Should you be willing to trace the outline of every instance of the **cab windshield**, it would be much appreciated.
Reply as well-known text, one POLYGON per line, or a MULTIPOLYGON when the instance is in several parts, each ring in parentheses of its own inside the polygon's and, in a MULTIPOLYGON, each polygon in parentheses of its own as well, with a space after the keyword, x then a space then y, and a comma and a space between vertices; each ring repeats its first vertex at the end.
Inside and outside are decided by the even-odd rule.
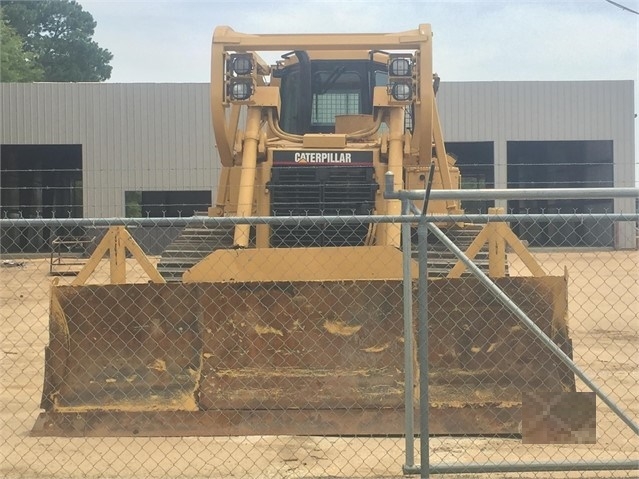
POLYGON ((371 114, 373 87, 377 84, 385 84, 386 80, 385 65, 361 60, 325 61, 318 60, 310 62, 310 75, 305 75, 300 70, 305 67, 298 64, 290 66, 283 72, 281 86, 281 106, 280 125, 284 131, 295 134, 316 133, 333 133, 335 129, 335 116, 342 115, 371 114))

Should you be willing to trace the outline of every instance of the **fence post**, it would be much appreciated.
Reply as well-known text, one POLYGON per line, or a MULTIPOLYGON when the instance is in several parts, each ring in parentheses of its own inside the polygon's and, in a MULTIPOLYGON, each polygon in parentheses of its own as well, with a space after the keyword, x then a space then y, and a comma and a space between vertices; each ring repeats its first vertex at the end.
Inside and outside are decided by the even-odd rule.
POLYGON ((428 268, 428 226, 426 215, 422 214, 419 218, 418 229, 418 256, 419 268, 418 291, 418 352, 420 401, 419 399, 420 421, 420 448, 421 478, 429 478, 429 392, 428 375, 429 371, 428 362, 428 268))
MULTIPOLYGON (((401 226, 402 237, 403 267, 403 302, 404 336, 404 367, 405 379, 404 383, 405 393, 405 463, 403 467, 404 473, 415 467, 414 452, 414 396, 413 339, 413 308, 412 285, 412 273, 411 268, 412 258, 411 223, 404 222, 401 226)), ((402 199, 402 214, 407 215, 410 210, 410 202, 402 199)))

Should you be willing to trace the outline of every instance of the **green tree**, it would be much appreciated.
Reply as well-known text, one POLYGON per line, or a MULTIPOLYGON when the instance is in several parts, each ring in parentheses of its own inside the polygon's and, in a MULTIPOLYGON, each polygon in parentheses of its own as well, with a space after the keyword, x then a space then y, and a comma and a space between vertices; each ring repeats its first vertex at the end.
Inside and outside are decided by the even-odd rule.
POLYGON ((5 22, 23 39, 25 51, 33 55, 35 60, 44 71, 42 80, 56 82, 88 82, 103 81, 110 78, 112 67, 108 64, 114 56, 107 50, 102 48, 92 39, 96 24, 91 14, 83 10, 82 6, 72 0, 37 0, 33 1, 1 1, 5 22))
POLYGON ((0 81, 5 82, 29 82, 38 81, 43 78, 43 69, 35 61, 34 55, 29 52, 25 52, 22 38, 10 27, 5 23, 2 17, 2 9, 0 9, 0 81))

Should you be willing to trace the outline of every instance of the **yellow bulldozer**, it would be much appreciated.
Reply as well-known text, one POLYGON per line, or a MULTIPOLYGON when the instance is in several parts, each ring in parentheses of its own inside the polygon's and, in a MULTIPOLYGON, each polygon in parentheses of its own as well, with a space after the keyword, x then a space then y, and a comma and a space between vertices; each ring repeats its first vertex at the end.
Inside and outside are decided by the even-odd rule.
MULTIPOLYGON (((405 408, 401 225, 362 220, 358 223, 259 222, 255 224, 189 224, 163 255, 148 284, 124 284, 123 274, 112 275, 112 285, 84 285, 88 272, 81 272, 73 285, 51 287, 50 341, 46 351, 42 412, 33 430, 33 434, 64 435, 403 434, 405 408)), ((421 188, 434 167, 434 188, 459 189, 460 173, 445 148, 435 101, 438 80, 432 70, 432 32, 425 23, 415 30, 392 34, 250 35, 219 26, 213 35, 211 77, 212 123, 222 168, 215 202, 207 214, 217 217, 267 217, 400 215, 400 201, 384 199, 385 175, 393 172, 395 190, 421 188), (262 59, 260 53, 288 51, 272 66, 262 59)), ((574 389, 574 376, 496 301, 492 301, 475 278, 451 274, 453 262, 429 281, 430 432, 445 434, 496 434, 517 432, 522 392, 530 390, 570 391, 574 389)), ((565 278, 547 276, 537 271, 531 276, 494 278, 547 335, 569 353, 565 278)), ((474 226, 454 224, 445 229, 457 242, 483 234, 474 226)), ((430 201, 428 213, 462 213, 457 200, 430 201)), ((123 254, 111 249, 111 267, 118 270, 123 254)), ((131 243, 135 257, 144 255, 131 243)))

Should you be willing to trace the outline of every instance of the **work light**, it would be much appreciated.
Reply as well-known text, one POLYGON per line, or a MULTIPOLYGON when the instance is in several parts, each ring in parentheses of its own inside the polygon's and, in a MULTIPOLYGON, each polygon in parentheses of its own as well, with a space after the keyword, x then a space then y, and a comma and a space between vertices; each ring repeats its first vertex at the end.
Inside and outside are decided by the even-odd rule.
POLYGON ((389 102, 397 104, 397 103, 406 104, 412 102, 415 92, 415 57, 410 54, 401 53, 399 54, 390 54, 388 58, 387 69, 388 67, 388 88, 389 102))
POLYGON ((409 58, 403 57, 394 57, 390 59, 388 69, 389 67, 389 76, 410 77, 412 74, 412 64, 409 58))
POLYGON ((391 85, 391 94, 394 100, 401 102, 411 101, 412 97, 412 82, 396 82, 391 85))
POLYGON ((231 80, 229 90, 229 96, 231 100, 236 101, 243 101, 247 100, 252 96, 253 92, 253 82, 251 78, 235 78, 231 80))
POLYGON ((250 75, 253 69, 253 59, 251 54, 232 54, 231 57, 231 70, 235 75, 240 76, 250 75))
POLYGON ((245 102, 250 101, 255 92, 257 71, 256 66, 257 64, 253 53, 235 53, 228 54, 225 60, 225 97, 226 101, 235 102, 245 102))

